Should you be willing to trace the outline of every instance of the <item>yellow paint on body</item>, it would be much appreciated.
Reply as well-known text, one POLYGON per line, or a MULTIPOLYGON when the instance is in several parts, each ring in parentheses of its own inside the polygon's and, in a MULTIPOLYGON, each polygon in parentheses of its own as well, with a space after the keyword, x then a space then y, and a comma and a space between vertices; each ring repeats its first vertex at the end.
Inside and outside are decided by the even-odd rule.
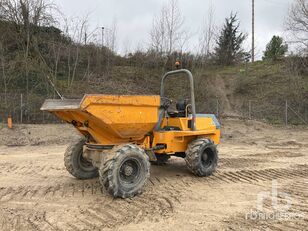
POLYGON ((162 127, 169 126, 174 127, 178 127, 181 131, 162 131, 154 132, 154 137, 153 146, 160 144, 165 144, 166 148, 167 149, 158 151, 158 153, 162 153, 173 154, 179 152, 185 152, 189 143, 193 140, 197 138, 211 138, 217 146, 220 142, 220 129, 217 129, 215 124, 212 118, 206 118, 200 117, 202 118, 196 117, 196 131, 192 131, 189 127, 189 121, 193 118, 166 118, 163 120, 162 127))
POLYGON ((119 96, 115 95, 85 95, 79 106, 54 107, 57 109, 46 106, 46 110, 51 112, 63 120, 74 125, 83 135, 89 138, 90 142, 97 144, 108 145, 115 145, 127 143, 135 143, 147 149, 163 144, 167 148, 155 152, 158 154, 162 153, 173 154, 179 152, 185 152, 189 143, 193 140, 200 137, 207 137, 213 140, 215 144, 219 144, 220 134, 220 130, 216 128, 213 119, 205 117, 196 117, 196 131, 192 131, 189 125, 191 118, 164 118, 160 128, 168 126, 177 127, 180 131, 154 131, 154 128, 158 121, 160 105, 160 96, 127 96, 123 95, 119 96))

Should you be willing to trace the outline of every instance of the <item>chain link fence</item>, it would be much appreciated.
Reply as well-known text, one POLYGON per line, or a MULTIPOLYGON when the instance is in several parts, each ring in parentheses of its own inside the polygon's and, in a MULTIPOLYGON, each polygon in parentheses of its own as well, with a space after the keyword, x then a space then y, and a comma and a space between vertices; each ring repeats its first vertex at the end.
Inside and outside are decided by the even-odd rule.
MULTIPOLYGON (((197 112, 200 113, 214 114, 219 118, 232 117, 236 117, 244 119, 259 120, 272 124, 299 125, 307 125, 308 121, 308 106, 299 104, 291 100, 281 100, 274 102, 270 102, 254 100, 244 100, 235 106, 230 105, 226 106, 226 103, 219 99, 211 99, 204 102, 197 102, 197 112)), ((59 123, 61 122, 53 115, 51 113, 40 111, 40 108, 44 100, 43 98, 30 98, 31 105, 27 105, 25 97, 21 94, 12 96, 11 94, 6 100, 8 105, 2 103, 0 107, 0 123, 6 123, 8 117, 11 116, 14 123, 23 124, 36 124, 59 123)), ((4 95, 0 94, 2 101, 4 103, 4 95)))
POLYGON ((4 94, 0 94, 1 99, 0 110, 0 123, 6 123, 8 117, 12 117, 13 123, 24 124, 40 124, 55 123, 59 123, 59 120, 53 115, 47 112, 40 111, 41 106, 44 101, 44 99, 40 97, 31 97, 28 99, 22 94, 10 95, 5 98, 4 94), (31 104, 26 104, 27 101, 31 101, 31 104))
POLYGON ((227 109, 222 105, 218 99, 216 99, 216 106, 213 107, 214 104, 212 103, 211 113, 216 114, 219 118, 224 117, 238 117, 243 119, 254 120, 259 120, 267 123, 274 124, 297 125, 308 125, 308 105, 299 104, 294 101, 290 100, 280 100, 275 102, 271 102, 258 100, 243 100, 240 106, 239 105, 230 108, 232 109, 228 111, 224 110, 227 109))

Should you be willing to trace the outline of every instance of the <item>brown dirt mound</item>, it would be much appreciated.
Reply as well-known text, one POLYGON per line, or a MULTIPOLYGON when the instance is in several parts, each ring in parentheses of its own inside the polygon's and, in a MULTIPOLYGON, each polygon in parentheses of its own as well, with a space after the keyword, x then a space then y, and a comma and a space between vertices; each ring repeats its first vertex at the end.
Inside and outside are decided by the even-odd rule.
POLYGON ((5 127, 0 128, 0 145, 11 146, 39 145, 60 144, 67 144, 73 139, 78 137, 78 133, 76 131, 73 127, 66 124, 55 124, 51 125, 15 125, 12 130, 5 127))

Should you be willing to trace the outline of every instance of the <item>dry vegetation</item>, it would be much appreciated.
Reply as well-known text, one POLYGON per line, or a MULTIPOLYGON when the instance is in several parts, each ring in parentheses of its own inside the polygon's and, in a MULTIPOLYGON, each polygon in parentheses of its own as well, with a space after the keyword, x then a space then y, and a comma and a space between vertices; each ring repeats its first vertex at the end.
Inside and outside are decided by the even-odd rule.
MULTIPOLYGON (((307 34, 306 25, 307 17, 305 9, 307 2, 303 0, 297 0, 290 10, 288 22, 292 24, 287 28, 291 35, 300 35, 293 43, 299 44, 299 55, 289 56, 277 62, 259 62, 247 65, 238 61, 234 66, 225 66, 217 65, 215 55, 215 40, 218 29, 215 20, 214 8, 210 7, 209 12, 202 25, 199 48, 195 53, 183 52, 183 48, 189 41, 189 31, 185 30, 184 17, 176 0, 171 0, 154 19, 149 41, 150 46, 140 51, 128 51, 125 56, 116 55, 117 27, 116 21, 105 30, 105 36, 102 47, 100 38, 101 28, 90 31, 87 17, 72 20, 61 16, 62 20, 55 20, 59 10, 56 6, 45 0, 2 0, 0 4, 0 88, 4 90, 0 94, 0 121, 4 120, 8 115, 12 115, 15 122, 21 121, 29 123, 52 122, 54 118, 40 112, 39 109, 45 98, 59 98, 58 92, 69 98, 79 98, 85 93, 136 94, 158 94, 160 78, 165 71, 172 69, 175 60, 181 59, 183 68, 191 69, 196 79, 197 103, 200 112, 217 112, 217 99, 219 103, 220 114, 247 116, 249 100, 255 102, 253 117, 275 123, 283 123, 283 109, 285 100, 289 101, 295 112, 290 114, 290 123, 298 124, 304 122, 294 114, 299 114, 304 120, 308 121, 307 102, 308 77, 305 40, 307 34)), ((174 98, 184 97, 179 94, 185 88, 185 82, 176 80, 177 84, 170 84, 171 94, 174 98)))

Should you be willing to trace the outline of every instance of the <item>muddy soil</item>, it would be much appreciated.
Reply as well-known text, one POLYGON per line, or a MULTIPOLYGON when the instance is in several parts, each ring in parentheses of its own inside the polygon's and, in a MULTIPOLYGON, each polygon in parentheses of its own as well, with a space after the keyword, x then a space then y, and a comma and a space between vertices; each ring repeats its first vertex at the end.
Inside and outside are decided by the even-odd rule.
POLYGON ((173 158, 164 166, 152 166, 150 180, 143 194, 130 200, 114 199, 102 190, 97 179, 82 181, 76 180, 66 172, 63 163, 63 154, 69 141, 78 137, 77 133, 66 125, 26 125, 15 127, 12 132, 4 128, 0 128, 0 230, 143 230, 303 230, 307 230, 308 218, 308 128, 295 128, 273 127, 267 124, 230 119, 223 121, 223 139, 219 149, 219 164, 217 172, 212 177, 202 178, 195 177, 187 169, 183 159, 173 158), (259 195, 266 195, 260 204, 259 195), (262 214, 267 219, 254 216, 262 214))

